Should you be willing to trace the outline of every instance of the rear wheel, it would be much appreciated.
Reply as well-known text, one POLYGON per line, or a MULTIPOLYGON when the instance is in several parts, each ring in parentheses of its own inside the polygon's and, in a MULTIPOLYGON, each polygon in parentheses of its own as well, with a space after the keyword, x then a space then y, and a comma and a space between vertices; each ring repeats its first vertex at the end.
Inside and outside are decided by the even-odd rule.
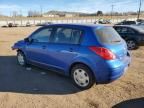
POLYGON ((22 66, 26 66, 27 65, 25 56, 23 52, 22 51, 18 51, 17 54, 17 58, 18 64, 22 66))
POLYGON ((138 46, 135 40, 128 40, 126 41, 127 43, 128 49, 131 50, 138 48, 138 46))
POLYGON ((92 87, 94 83, 95 82, 94 77, 90 69, 85 65, 81 64, 78 64, 74 66, 71 71, 71 76, 75 85, 79 88, 82 89, 88 89, 92 87))

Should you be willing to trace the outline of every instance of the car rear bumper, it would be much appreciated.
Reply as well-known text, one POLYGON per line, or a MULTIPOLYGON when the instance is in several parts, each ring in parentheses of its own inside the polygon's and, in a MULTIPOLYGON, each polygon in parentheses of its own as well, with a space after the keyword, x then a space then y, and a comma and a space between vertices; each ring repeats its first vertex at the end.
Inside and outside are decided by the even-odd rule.
POLYGON ((121 77, 127 70, 130 65, 130 64, 127 65, 123 67, 120 67, 116 69, 114 69, 112 70, 108 80, 107 83, 113 82, 114 81, 121 77))
POLYGON ((126 57, 126 59, 122 62, 121 63, 118 67, 116 67, 112 66, 114 65, 110 66, 110 68, 106 69, 102 68, 104 69, 100 71, 105 71, 105 74, 101 75, 102 76, 97 77, 96 83, 99 84, 105 84, 110 83, 120 78, 127 70, 130 65, 131 59, 130 57, 126 57))

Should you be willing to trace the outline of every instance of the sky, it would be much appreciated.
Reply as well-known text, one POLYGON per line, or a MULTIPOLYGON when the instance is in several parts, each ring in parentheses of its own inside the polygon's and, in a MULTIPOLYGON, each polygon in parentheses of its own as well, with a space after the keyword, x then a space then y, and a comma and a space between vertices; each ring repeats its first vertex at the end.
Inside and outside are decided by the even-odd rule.
MULTIPOLYGON (((141 0, 0 0, 0 14, 7 15, 11 15, 9 14, 13 12, 11 11, 16 11, 20 13, 22 12, 24 16, 25 15, 26 16, 28 11, 31 10, 33 10, 40 11, 42 6, 42 9, 43 13, 51 10, 66 11, 82 12, 86 12, 91 13, 96 12, 99 10, 103 11, 104 12, 110 12, 112 8, 112 5, 114 5, 114 11, 117 12, 118 12, 137 11, 139 6, 139 1, 141 0)), ((144 3, 142 3, 142 10, 144 10, 144 3)), ((144 0, 141 1, 144 2, 144 0)))

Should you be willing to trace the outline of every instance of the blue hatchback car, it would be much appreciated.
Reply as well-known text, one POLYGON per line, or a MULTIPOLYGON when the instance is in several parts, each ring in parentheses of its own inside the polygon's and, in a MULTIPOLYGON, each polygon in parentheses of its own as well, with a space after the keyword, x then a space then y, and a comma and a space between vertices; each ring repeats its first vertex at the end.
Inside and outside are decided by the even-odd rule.
POLYGON ((54 24, 46 26, 40 28, 31 34, 29 37, 15 43, 12 49, 17 51, 17 57, 18 63, 22 66, 26 66, 27 64, 31 64, 37 66, 55 71, 71 77, 75 85, 82 89, 87 89, 91 87, 95 82, 98 84, 102 84, 111 82, 119 78, 127 69, 130 63, 131 59, 130 55, 127 49, 127 46, 125 42, 113 28, 109 26, 98 25, 74 24, 54 24))

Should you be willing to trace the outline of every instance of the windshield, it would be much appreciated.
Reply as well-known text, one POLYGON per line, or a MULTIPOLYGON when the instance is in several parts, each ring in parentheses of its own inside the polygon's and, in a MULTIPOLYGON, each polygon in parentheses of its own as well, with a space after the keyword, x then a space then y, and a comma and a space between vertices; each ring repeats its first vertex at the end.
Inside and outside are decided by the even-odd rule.
POLYGON ((101 28, 96 28, 95 31, 95 33, 98 38, 100 42, 107 44, 112 44, 121 42, 122 39, 118 33, 111 27, 99 27, 101 28))

